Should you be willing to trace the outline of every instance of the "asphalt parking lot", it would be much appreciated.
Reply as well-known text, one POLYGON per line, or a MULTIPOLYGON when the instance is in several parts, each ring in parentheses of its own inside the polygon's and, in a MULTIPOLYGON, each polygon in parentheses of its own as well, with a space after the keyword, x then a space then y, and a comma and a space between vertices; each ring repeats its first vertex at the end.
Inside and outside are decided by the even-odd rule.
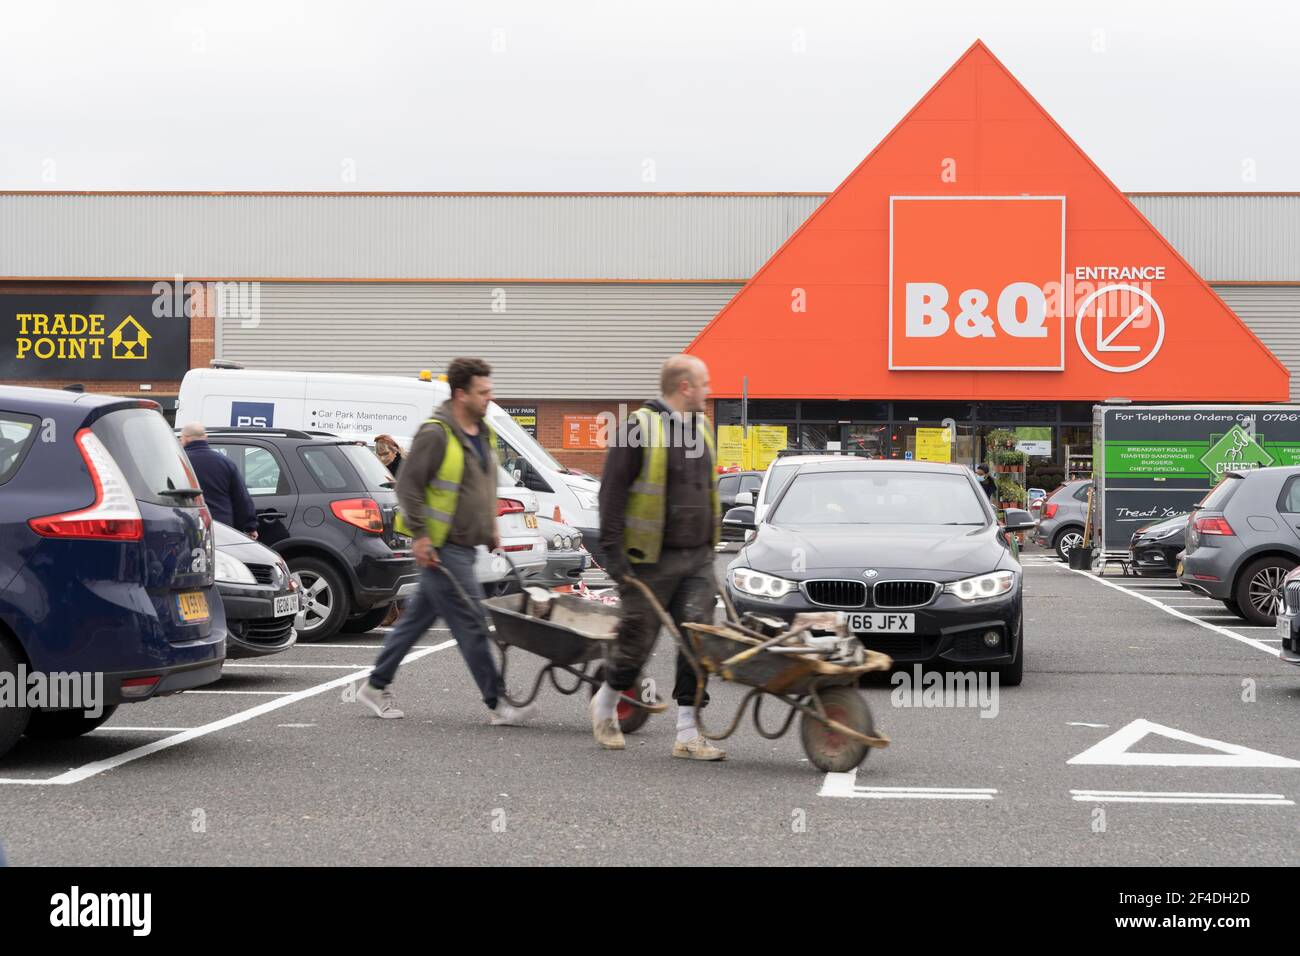
MULTIPOLYGON (((819 774, 805 759, 796 732, 771 742, 746 725, 728 742, 729 760, 713 765, 671 759, 671 713, 651 718, 623 752, 600 752, 591 739, 585 699, 543 690, 540 717, 528 728, 491 728, 449 634, 434 628, 416 648, 395 685, 406 719, 380 722, 344 695, 371 665, 383 631, 293 649, 264 661, 230 661, 220 683, 170 698, 121 708, 107 725, 80 740, 53 745, 24 740, 0 766, 0 839, 12 864, 865 864, 1295 865, 1300 763, 1294 721, 1300 707, 1300 672, 1277 660, 1277 640, 1165 579, 1078 574, 1042 552, 1026 554, 1026 675, 1023 687, 1002 689, 983 706, 929 706, 880 679, 865 691, 878 724, 894 741, 850 774, 819 774)), ((720 686, 709 712, 715 730, 740 699, 736 687, 720 686)), ((661 683, 671 682, 671 639, 663 635, 650 672, 661 683)), ((534 670, 511 656, 514 688, 534 670)))

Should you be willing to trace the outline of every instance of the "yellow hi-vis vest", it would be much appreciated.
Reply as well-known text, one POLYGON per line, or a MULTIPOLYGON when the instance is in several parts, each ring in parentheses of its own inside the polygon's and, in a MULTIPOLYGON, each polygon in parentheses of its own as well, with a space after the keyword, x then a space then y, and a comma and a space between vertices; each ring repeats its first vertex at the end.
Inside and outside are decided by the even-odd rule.
MULTIPOLYGON (((652 409, 642 407, 632 414, 639 424, 643 451, 641 471, 631 486, 627 501, 623 539, 624 550, 630 563, 653 563, 658 561, 661 553, 667 504, 668 449, 664 437, 663 416, 652 409)), ((712 541, 715 546, 720 541, 721 517, 714 435, 707 418, 701 414, 697 416, 697 427, 707 446, 711 479, 712 541)))
MULTIPOLYGON (((424 424, 437 424, 446 432, 447 438, 444 456, 435 477, 426 487, 426 516, 424 521, 416 520, 419 531, 413 531, 400 510, 395 518, 394 527, 398 533, 417 538, 427 529, 432 547, 441 547, 447 540, 455 513, 464 469, 464 451, 460 441, 452 428, 441 419, 429 418, 424 424)), ((484 420, 482 427, 486 429, 487 438, 488 464, 496 445, 496 434, 484 420)))

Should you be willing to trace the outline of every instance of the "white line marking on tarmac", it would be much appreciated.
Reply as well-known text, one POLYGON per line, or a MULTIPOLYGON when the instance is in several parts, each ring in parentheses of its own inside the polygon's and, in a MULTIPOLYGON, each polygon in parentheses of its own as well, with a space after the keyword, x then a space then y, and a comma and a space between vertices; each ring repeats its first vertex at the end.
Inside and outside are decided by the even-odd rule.
MULTIPOLYGON (((16 778, 0 778, 0 784, 53 785, 65 785, 74 784, 152 754, 235 725, 366 677, 372 670, 367 666, 321 684, 282 696, 229 716, 135 748, 118 755, 75 768, 51 778, 36 780, 16 778)), ((405 665, 443 649, 455 646, 455 640, 448 640, 440 644, 408 654, 401 663, 405 665)))
POLYGON ((1127 593, 1171 615, 1265 652, 1276 657, 1280 657, 1280 648, 1271 648, 1259 641, 1236 633, 1228 629, 1174 609, 1145 594, 1121 587, 1108 580, 1094 575, 1087 571, 1065 568, 1066 572, 1077 574, 1123 593, 1127 593))
POLYGON ((185 727, 157 727, 135 726, 124 726, 108 725, 95 728, 91 731, 96 733, 120 731, 141 732, 178 732, 192 729, 185 727))
POLYGON ((1279 794, 1167 792, 1071 790, 1072 799, 1077 802, 1102 802, 1229 805, 1295 806, 1295 802, 1279 794))
POLYGON ((1093 723, 1083 722, 1067 722, 1067 725, 1072 726, 1080 726, 1094 728, 1108 728, 1108 724, 1093 723))
POLYGON ((1242 768, 1248 767, 1281 768, 1300 768, 1300 761, 1236 744, 1204 737, 1139 718, 1121 728, 1067 761, 1068 765, 1140 766, 1242 768), (1214 753, 1164 753, 1131 751, 1131 747, 1151 734, 1218 752, 1214 753))
POLYGON ((934 799, 957 800, 993 800, 999 791, 991 788, 895 787, 882 787, 860 786, 856 784, 857 769, 843 773, 828 772, 818 795, 824 797, 840 797, 870 799, 934 799))

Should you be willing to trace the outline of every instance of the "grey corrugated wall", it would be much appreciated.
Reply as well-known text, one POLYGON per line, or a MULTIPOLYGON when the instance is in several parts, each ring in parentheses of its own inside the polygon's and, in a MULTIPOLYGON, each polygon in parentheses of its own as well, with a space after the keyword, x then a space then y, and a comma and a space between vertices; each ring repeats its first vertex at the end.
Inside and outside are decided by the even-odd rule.
POLYGON ((1300 287, 1294 286, 1225 287, 1216 285, 1215 290, 1257 336, 1291 371, 1291 401, 1300 403, 1300 287))
MULTIPOLYGON (((407 195, 135 194, 88 195, 0 193, 0 277, 166 278, 178 273, 194 278, 743 280, 752 275, 823 200, 823 195, 654 195, 498 195, 442 194, 407 195)), ((1134 194, 1130 198, 1208 281, 1300 281, 1300 195, 1181 195, 1134 194)))
POLYGON ((516 398, 639 398, 657 393, 659 365, 664 357, 682 350, 739 289, 740 284, 515 284, 500 286, 484 283, 386 284, 264 283, 261 288, 260 318, 255 328, 237 318, 222 319, 218 337, 218 356, 250 367, 413 375, 425 368, 440 372, 457 355, 484 356, 493 366, 496 394, 516 398))
POLYGON ((821 202, 821 195, 484 195, 462 194, 392 195, 0 195, 0 277, 169 277, 177 273, 196 278, 603 279, 722 280, 748 278, 821 202))

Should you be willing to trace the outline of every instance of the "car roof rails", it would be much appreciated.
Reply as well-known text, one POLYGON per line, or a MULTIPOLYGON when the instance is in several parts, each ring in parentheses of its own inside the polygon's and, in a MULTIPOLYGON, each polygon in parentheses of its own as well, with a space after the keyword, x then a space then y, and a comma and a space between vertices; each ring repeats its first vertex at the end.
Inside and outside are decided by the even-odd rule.
POLYGON ((330 435, 330 433, 305 431, 300 429, 245 426, 214 426, 206 429, 209 434, 245 434, 269 437, 278 436, 301 439, 316 437, 322 435, 330 435))

